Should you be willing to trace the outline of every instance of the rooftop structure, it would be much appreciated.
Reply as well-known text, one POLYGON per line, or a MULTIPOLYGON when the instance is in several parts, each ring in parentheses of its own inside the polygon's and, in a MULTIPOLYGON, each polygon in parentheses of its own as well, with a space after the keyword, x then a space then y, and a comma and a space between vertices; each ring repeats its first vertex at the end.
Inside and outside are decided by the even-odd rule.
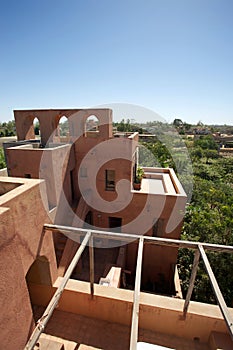
POLYGON ((112 111, 107 109, 85 110, 67 110, 49 110, 15 111, 18 141, 5 145, 9 177, 0 177, 0 215, 1 219, 0 252, 1 285, 0 289, 1 319, 0 343, 3 349, 69 349, 155 349, 159 346, 172 349, 217 349, 219 345, 224 349, 231 349, 232 311, 226 307, 212 273, 205 253, 206 249, 231 252, 233 248, 179 241, 186 200, 186 195, 173 170, 158 168, 144 168, 141 190, 135 190, 133 184, 138 166, 137 155, 138 133, 115 139, 112 134, 112 111), (190 301, 199 257, 203 259, 215 291, 220 307, 190 301), (178 247, 187 247, 196 251, 189 291, 185 301, 182 297, 176 264, 178 247), (59 129, 59 121, 65 114, 69 126, 67 135, 61 136, 59 129), (34 135, 33 119, 38 118, 40 125, 40 139, 34 135))

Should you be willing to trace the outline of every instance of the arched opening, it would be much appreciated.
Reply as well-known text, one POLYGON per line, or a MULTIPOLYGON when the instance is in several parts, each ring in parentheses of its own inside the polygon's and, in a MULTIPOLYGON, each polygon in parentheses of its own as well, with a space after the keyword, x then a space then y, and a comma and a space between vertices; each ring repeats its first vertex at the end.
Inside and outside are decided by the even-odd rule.
POLYGON ((44 256, 39 256, 33 263, 29 269, 27 273, 26 278, 27 284, 33 283, 38 284, 52 285, 52 281, 50 272, 50 268, 48 259, 44 256))
MULTIPOLYGON (((38 291, 40 290, 40 286, 41 284, 48 285, 52 286, 52 281, 50 271, 49 263, 48 259, 44 256, 39 256, 33 263, 29 269, 25 277, 29 294, 31 305, 34 321, 41 317, 43 310, 37 305, 39 305, 37 299, 38 291)), ((33 322, 31 326, 33 329, 33 322)))
POLYGON ((34 134, 36 139, 40 139, 40 123, 38 119, 39 118, 34 118, 33 123, 34 134))
POLYGON ((58 134, 60 137, 60 141, 63 142, 69 142, 69 135, 70 137, 69 128, 69 122, 67 117, 66 116, 62 116, 59 121, 58 128, 58 134))
POLYGON ((85 126, 85 136, 92 136, 94 137, 98 135, 99 131, 99 120, 95 115, 91 115, 86 119, 85 126))

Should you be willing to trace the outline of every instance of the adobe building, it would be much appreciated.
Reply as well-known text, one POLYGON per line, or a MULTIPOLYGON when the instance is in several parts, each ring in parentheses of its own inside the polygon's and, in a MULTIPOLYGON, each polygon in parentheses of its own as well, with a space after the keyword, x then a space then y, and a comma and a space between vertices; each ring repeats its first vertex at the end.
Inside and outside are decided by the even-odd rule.
MULTIPOLYGON (((1 310, 0 321, 0 349, 23 349, 28 341, 27 349, 151 349, 158 345, 172 349, 217 349, 218 344, 228 349, 233 345, 228 334, 229 322, 225 323, 217 306, 186 301, 184 306, 176 265, 177 255, 179 246, 180 233, 186 201, 186 195, 173 170, 158 168, 144 168, 141 190, 134 190, 133 184, 138 164, 137 158, 138 133, 114 139, 112 132, 112 111, 108 109, 83 110, 71 109, 67 110, 46 110, 14 111, 18 141, 5 146, 8 177, 0 177, 0 215, 1 219, 0 262, 1 278, 0 295, 1 310), (67 119, 69 131, 65 137, 60 134, 59 121, 64 115, 67 119), (36 117, 40 125, 40 139, 35 138, 33 122, 36 117), (38 337, 31 335, 33 330, 38 333, 38 337)), ((203 245, 189 243, 187 247, 197 250, 203 256, 203 245)), ((232 309, 225 311, 231 320, 232 309)), ((230 247, 224 247, 225 251, 232 251, 230 247)))

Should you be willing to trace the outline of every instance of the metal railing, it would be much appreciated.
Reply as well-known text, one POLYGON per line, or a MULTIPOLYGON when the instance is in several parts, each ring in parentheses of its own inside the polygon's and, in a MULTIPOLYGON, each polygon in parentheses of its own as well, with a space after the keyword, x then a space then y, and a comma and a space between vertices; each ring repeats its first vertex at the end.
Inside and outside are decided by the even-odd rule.
POLYGON ((183 313, 184 319, 187 313, 194 285, 200 257, 202 257, 206 271, 208 275, 215 295, 222 314, 227 326, 233 341, 233 318, 229 312, 207 257, 205 250, 220 252, 233 253, 233 246, 226 246, 214 244, 195 242, 164 238, 145 236, 130 234, 83 229, 57 225, 45 224, 43 230, 54 232, 61 232, 65 234, 71 233, 80 236, 85 236, 70 264, 57 290, 48 305, 32 334, 24 350, 33 350, 34 347, 58 303, 67 283, 85 248, 89 242, 90 279, 90 293, 93 298, 94 292, 94 252, 93 237, 104 238, 109 238, 126 242, 139 241, 138 248, 133 305, 131 328, 130 346, 130 350, 136 350, 138 338, 139 306, 140 302, 140 292, 143 250, 144 244, 152 244, 160 246, 170 246, 180 248, 186 248, 195 250, 193 265, 190 280, 188 291, 184 302, 183 313))

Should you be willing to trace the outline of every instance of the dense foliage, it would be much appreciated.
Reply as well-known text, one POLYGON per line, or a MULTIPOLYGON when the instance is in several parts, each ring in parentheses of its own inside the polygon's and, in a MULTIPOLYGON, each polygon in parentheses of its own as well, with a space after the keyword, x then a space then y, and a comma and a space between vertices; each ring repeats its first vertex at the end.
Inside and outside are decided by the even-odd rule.
MULTIPOLYGON (((184 162, 180 179, 184 186, 187 187, 187 180, 193 182, 192 197, 190 203, 188 203, 184 220, 181 239, 187 240, 227 245, 233 245, 233 158, 223 158, 218 155, 218 146, 215 142, 212 137, 208 136, 203 136, 194 141, 190 140, 186 140, 186 144, 191 158, 193 171, 193 176, 189 174, 185 176, 185 164, 184 162)), ((226 253, 207 253, 209 260, 221 290, 228 305, 232 306, 233 298, 232 293, 233 277, 232 273, 233 269, 233 255, 226 253)), ((144 143, 144 145, 154 156, 158 164, 152 164, 153 157, 147 155, 144 149, 141 155, 144 160, 148 161, 149 165, 172 166, 177 172, 177 160, 175 161, 171 154, 161 142, 157 140, 152 143, 144 143)), ((206 273, 201 260, 199 267, 193 292, 192 299, 198 301, 215 303, 215 299, 206 273)), ((179 249, 179 255, 178 264, 180 276, 182 283, 182 288, 185 296, 188 287, 194 256, 194 252, 186 249, 179 249)), ((182 153, 178 150, 179 157, 182 153)))
POLYGON ((114 127, 120 132, 136 132, 143 133, 144 131, 142 127, 140 127, 137 123, 133 123, 129 120, 131 119, 123 119, 119 122, 117 122, 113 123, 113 127, 114 127))
MULTIPOLYGON (((186 135, 184 140, 177 136, 177 132, 173 132, 170 125, 159 121, 139 124, 122 119, 122 121, 114 124, 118 131, 129 132, 139 131, 141 133, 148 131, 155 135, 152 141, 141 143, 139 155, 139 163, 144 166, 173 167, 188 195, 188 200, 181 238, 187 240, 227 245, 233 245, 233 158, 224 158, 218 155, 218 147, 211 135, 203 136, 194 140, 186 135), (190 156, 191 162, 187 161, 190 156)), ((221 253, 208 253, 210 262, 227 304, 232 306, 233 300, 232 292, 233 280, 233 254, 221 253)), ((200 262, 193 293, 192 299, 205 302, 215 302, 210 284, 202 262, 200 262)), ((182 288, 185 296, 188 286, 193 262, 194 252, 186 249, 180 249, 178 260, 179 273, 182 283, 182 288)), ((9 136, 15 134, 14 122, 0 123, 0 136, 9 136)), ((179 119, 175 119, 173 124, 178 132, 189 128, 188 124, 184 123, 179 119)), ((2 148, 0 148, 0 168, 6 167, 2 148)), ((61 135, 66 134, 68 125, 65 121, 60 128, 61 135)), ((223 126, 221 131, 232 131, 229 126, 223 126)), ((39 134, 39 127, 35 124, 35 132, 39 134)))
POLYGON ((0 169, 2 169, 6 167, 5 157, 4 156, 4 152, 2 147, 0 147, 0 169))
MULTIPOLYGON (((187 207, 182 234, 182 239, 226 245, 233 245, 233 158, 223 158, 219 156, 216 150, 218 147, 210 136, 204 136, 189 146, 193 166, 194 184, 191 204, 187 207), (197 151, 200 152, 197 158, 197 151)), ((232 306, 233 299, 232 292, 233 278, 232 274, 233 264, 233 255, 225 253, 208 253, 209 260, 225 299, 228 305, 232 306)), ((202 263, 201 262, 198 272, 193 293, 193 299, 206 302, 216 302, 209 282, 202 263)), ((193 259, 193 252, 185 250, 181 250, 179 256, 179 270, 184 292, 187 291, 193 259)))
POLYGON ((15 122, 13 121, 8 121, 10 122, 6 122, 0 123, 0 137, 4 137, 13 136, 16 134, 15 122))

